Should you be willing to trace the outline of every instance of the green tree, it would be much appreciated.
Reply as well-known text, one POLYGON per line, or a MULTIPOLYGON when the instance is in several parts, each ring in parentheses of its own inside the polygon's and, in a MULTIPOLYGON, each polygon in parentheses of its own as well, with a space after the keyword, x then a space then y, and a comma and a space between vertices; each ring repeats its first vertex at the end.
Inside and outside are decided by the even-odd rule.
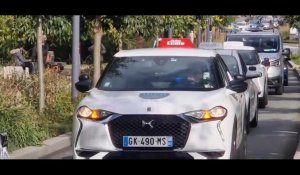
MULTIPOLYGON (((19 43, 17 42, 22 42, 27 44, 33 47, 36 43, 36 31, 37 23, 36 16, 22 15, 16 15, 14 16, 0 16, 0 48, 1 54, 0 52, 1 57, 8 59, 9 50, 13 49, 19 43)), ((43 24, 44 34, 46 34, 48 39, 56 48, 60 48, 65 51, 69 49, 70 51, 71 45, 70 46, 72 34, 71 21, 71 16, 43 16, 43 24)))
POLYGON ((298 38, 299 42, 298 47, 298 55, 300 55, 300 38, 299 34, 300 28, 300 15, 288 15, 284 17, 286 18, 285 19, 288 24, 289 22, 290 27, 293 27, 297 29, 298 31, 298 38))

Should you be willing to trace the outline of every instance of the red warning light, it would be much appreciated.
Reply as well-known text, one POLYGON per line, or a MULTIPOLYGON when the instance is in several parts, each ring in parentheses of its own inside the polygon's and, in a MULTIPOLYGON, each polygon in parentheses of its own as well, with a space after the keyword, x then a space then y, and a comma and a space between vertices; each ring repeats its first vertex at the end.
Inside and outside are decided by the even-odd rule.
POLYGON ((194 46, 190 39, 188 38, 161 38, 161 40, 158 46, 158 48, 194 48, 194 46))

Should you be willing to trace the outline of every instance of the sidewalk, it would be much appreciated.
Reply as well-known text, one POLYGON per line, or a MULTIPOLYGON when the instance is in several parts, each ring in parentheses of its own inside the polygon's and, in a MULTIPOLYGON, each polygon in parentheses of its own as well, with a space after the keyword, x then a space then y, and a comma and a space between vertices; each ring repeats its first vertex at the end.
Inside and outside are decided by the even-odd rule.
POLYGON ((38 159, 44 157, 48 155, 67 148, 71 146, 71 133, 67 133, 47 140, 42 143, 42 146, 32 146, 23 148, 10 153, 10 159, 38 159))
MULTIPOLYGON (((288 62, 293 69, 293 70, 297 72, 297 75, 300 80, 300 65, 297 65, 291 61, 288 61, 288 62)), ((300 143, 299 141, 297 149, 294 155, 294 159, 300 159, 300 143)))

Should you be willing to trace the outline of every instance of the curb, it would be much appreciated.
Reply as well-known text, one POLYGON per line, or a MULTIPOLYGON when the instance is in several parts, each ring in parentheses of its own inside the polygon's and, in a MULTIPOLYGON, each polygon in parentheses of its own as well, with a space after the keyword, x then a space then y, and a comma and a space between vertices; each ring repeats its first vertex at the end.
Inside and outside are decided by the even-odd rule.
POLYGON ((44 157, 48 155, 64 149, 70 147, 71 147, 71 132, 47 140, 42 143, 42 146, 31 146, 20 149, 15 151, 10 154, 10 159, 38 159, 44 157))
MULTIPOLYGON (((298 65, 297 65, 291 61, 288 61, 289 66, 291 66, 294 71, 295 71, 298 78, 299 80, 300 78, 300 66, 298 65)), ((293 159, 300 159, 300 141, 298 141, 298 145, 295 153, 293 159)))

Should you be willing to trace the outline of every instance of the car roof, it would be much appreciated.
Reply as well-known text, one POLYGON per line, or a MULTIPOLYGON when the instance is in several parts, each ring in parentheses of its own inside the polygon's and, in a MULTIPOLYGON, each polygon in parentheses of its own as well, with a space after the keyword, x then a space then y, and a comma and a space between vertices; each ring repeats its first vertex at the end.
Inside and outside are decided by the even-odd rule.
POLYGON ((203 57, 215 57, 217 53, 215 51, 211 50, 198 49, 188 48, 145 48, 143 49, 123 50, 120 51, 113 56, 118 57, 127 57, 146 56, 184 56, 203 57))
POLYGON ((227 34, 227 36, 234 35, 250 35, 255 36, 259 35, 262 36, 260 35, 267 36, 278 36, 279 34, 280 33, 266 32, 236 32, 238 33, 233 33, 227 34))
POLYGON ((237 50, 255 50, 255 48, 250 46, 224 46, 224 49, 237 50))

